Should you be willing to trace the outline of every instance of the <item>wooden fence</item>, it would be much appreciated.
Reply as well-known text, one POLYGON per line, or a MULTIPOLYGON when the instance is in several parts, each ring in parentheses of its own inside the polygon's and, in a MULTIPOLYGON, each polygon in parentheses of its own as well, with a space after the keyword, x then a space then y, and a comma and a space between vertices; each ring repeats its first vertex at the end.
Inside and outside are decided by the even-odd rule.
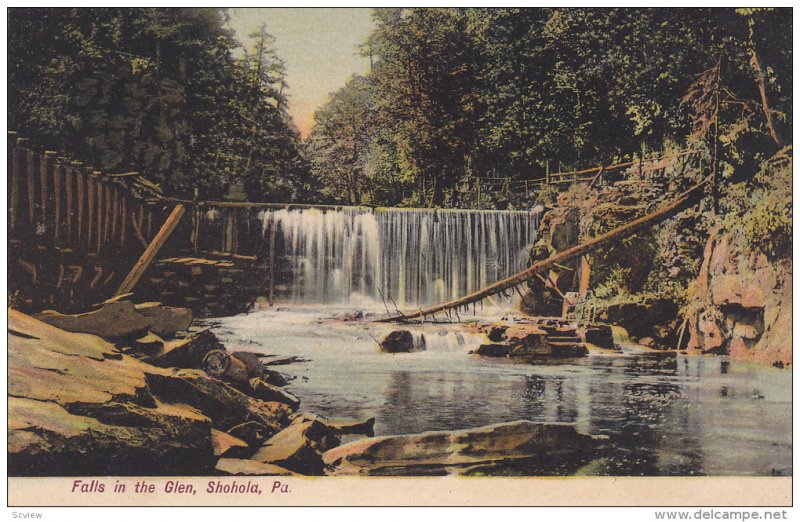
POLYGON ((9 258, 9 298, 12 303, 23 309, 53 306, 69 309, 76 305, 110 297, 109 290, 119 283, 161 226, 168 205, 160 200, 157 188, 136 173, 106 174, 48 151, 40 152, 31 148, 26 139, 8 133, 7 205, 9 258))

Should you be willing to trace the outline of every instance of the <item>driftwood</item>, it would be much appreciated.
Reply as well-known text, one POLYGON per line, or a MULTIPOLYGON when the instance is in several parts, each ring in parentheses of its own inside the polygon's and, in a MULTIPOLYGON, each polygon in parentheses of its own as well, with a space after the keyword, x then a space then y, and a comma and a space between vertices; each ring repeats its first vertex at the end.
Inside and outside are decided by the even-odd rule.
POLYGON ((697 201, 702 196, 703 190, 709 181, 707 177, 699 184, 678 196, 674 201, 653 212, 592 239, 586 241, 543 260, 512 276, 479 290, 452 301, 425 309, 379 320, 376 322, 396 322, 421 318, 445 310, 452 309, 457 310, 461 307, 505 291, 528 280, 560 263, 568 261, 595 250, 608 243, 631 235, 640 230, 651 226, 663 221, 697 201))

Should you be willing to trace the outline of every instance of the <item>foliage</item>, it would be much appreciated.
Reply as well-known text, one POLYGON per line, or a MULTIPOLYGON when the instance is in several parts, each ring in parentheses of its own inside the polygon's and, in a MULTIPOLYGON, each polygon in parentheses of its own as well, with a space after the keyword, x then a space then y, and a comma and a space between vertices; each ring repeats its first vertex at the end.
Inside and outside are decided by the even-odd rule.
POLYGON ((300 190, 296 185, 303 182, 303 161, 298 137, 288 121, 280 61, 271 49, 268 35, 262 30, 259 48, 236 61, 233 51, 239 46, 226 26, 225 11, 207 8, 49 8, 45 9, 13 8, 9 9, 9 60, 8 77, 9 127, 35 140, 38 146, 65 152, 96 168, 108 171, 140 170, 162 186, 168 194, 189 197, 221 198, 233 183, 243 183, 251 199, 287 199, 300 190))
POLYGON ((373 190, 372 203, 432 206, 506 206, 517 199, 504 194, 477 195, 475 179, 506 177, 516 180, 544 178, 545 172, 601 164, 628 157, 644 148, 657 149, 666 141, 685 143, 687 136, 701 141, 718 140, 717 160, 726 183, 734 183, 757 165, 759 151, 774 149, 765 121, 759 84, 763 84, 776 127, 787 129, 791 124, 791 21, 784 10, 682 9, 459 8, 455 9, 380 9, 373 12, 376 28, 363 47, 374 65, 368 76, 353 81, 369 94, 355 101, 347 88, 334 95, 329 105, 320 111, 314 155, 329 157, 339 137, 329 129, 346 125, 348 100, 358 103, 382 137, 374 142, 374 127, 360 143, 357 161, 341 156, 336 168, 351 177, 357 170, 365 185, 383 185, 368 172, 391 172, 391 180, 400 184, 387 191, 373 190), (755 73, 754 56, 759 60, 761 75, 755 73))

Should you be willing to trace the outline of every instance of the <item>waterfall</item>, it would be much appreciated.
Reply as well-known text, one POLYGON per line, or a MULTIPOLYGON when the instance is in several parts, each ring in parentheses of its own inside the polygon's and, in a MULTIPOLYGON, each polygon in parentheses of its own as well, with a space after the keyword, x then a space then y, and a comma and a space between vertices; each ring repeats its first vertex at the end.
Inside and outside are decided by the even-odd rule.
POLYGON ((425 209, 373 209, 354 207, 333 209, 292 209, 266 210, 263 215, 263 240, 269 243, 264 251, 272 249, 283 270, 277 270, 276 281, 282 290, 280 296, 296 303, 339 304, 357 303, 363 300, 386 301, 389 307, 410 308, 449 300, 476 290, 521 270, 526 266, 528 247, 535 241, 541 209, 530 211, 429 210, 425 209))

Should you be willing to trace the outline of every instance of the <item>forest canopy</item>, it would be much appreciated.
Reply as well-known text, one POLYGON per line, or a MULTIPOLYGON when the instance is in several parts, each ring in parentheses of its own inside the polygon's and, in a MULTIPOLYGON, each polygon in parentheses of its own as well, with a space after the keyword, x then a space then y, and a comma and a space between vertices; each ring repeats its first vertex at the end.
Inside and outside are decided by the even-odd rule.
POLYGON ((791 17, 781 9, 588 9, 450 8, 446 9, 378 9, 373 13, 376 27, 362 49, 373 65, 367 76, 354 78, 318 112, 310 143, 313 176, 322 180, 325 194, 333 201, 354 204, 485 207, 503 203, 464 189, 480 179, 504 177, 519 180, 542 178, 547 171, 600 165, 675 143, 707 138, 713 123, 718 122, 716 140, 728 139, 724 152, 730 161, 744 162, 743 146, 768 155, 778 150, 791 127, 792 44, 791 17))
POLYGON ((141 171, 173 196, 213 199, 236 197, 257 201, 414 206, 498 207, 507 204, 492 195, 466 190, 476 180, 503 177, 519 181, 540 178, 549 170, 598 165, 689 140, 707 140, 712 130, 731 173, 757 156, 774 154, 790 137, 792 68, 791 15, 782 9, 629 9, 507 8, 375 9, 375 28, 360 50, 372 63, 369 73, 354 77, 316 112, 314 129, 303 143, 288 114, 290 100, 282 59, 276 54, 268 24, 252 36, 253 45, 244 49, 227 26, 226 10, 207 8, 146 8, 48 9, 13 8, 9 10, 9 126, 42 147, 60 151, 104 171, 141 171))

